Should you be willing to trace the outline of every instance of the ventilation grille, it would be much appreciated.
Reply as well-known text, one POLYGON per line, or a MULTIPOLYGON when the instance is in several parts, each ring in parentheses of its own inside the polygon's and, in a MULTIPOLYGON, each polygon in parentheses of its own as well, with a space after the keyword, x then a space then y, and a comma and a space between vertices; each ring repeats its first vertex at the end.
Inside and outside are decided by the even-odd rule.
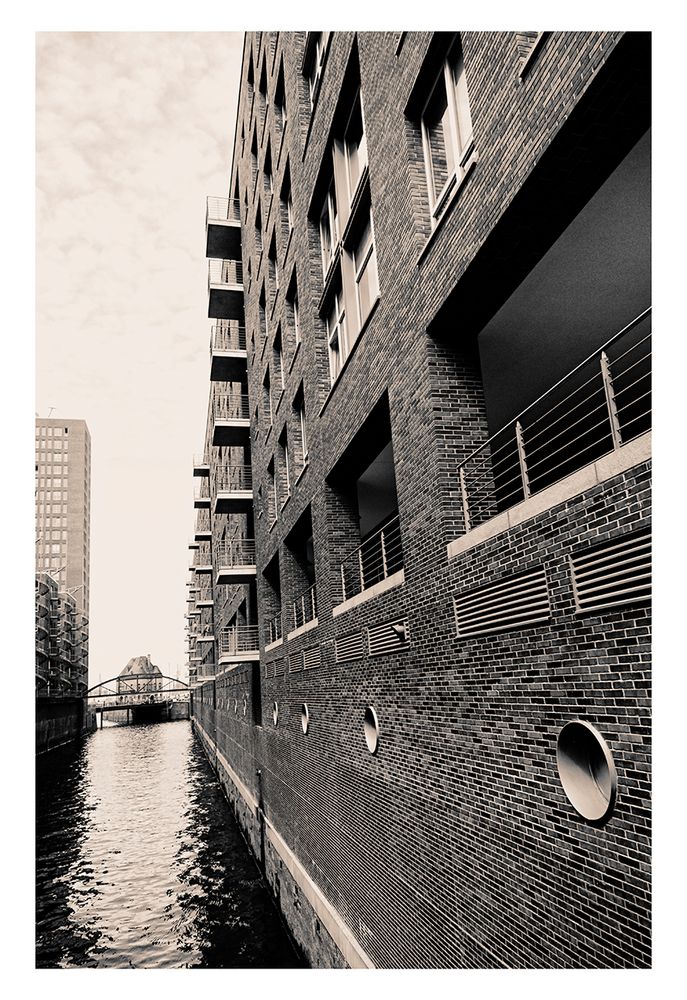
POLYGON ((648 600, 651 596, 651 533, 647 530, 628 537, 570 557, 573 587, 577 611, 602 610, 629 603, 648 600))
POLYGON ((377 656, 404 650, 410 646, 408 627, 408 620, 404 618, 368 629, 368 647, 370 656, 377 656))
POLYGON ((346 662, 362 658, 363 654, 363 634, 361 632, 348 635, 335 640, 335 653, 337 662, 346 662))
POLYGON ((321 665, 321 656, 319 644, 318 646, 311 647, 303 650, 303 665, 305 669, 310 669, 318 667, 321 665))
POLYGON ((288 658, 289 672, 295 672, 299 671, 303 669, 303 665, 302 652, 297 652, 299 653, 289 654, 288 658))
POLYGON ((274 661, 274 676, 277 677, 283 676, 285 672, 285 661, 283 657, 274 661))
POLYGON ((534 625, 551 617, 545 572, 543 567, 532 572, 505 580, 485 588, 464 594, 454 599, 457 630, 457 636, 463 637, 534 625))

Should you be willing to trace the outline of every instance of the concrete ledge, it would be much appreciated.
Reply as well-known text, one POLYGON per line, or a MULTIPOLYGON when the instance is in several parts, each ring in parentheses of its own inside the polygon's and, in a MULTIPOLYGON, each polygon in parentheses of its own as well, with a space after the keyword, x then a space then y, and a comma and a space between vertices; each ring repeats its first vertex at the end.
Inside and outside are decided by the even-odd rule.
POLYGON ((332 609, 332 616, 336 617, 392 589, 399 586, 403 585, 405 581, 404 570, 401 570, 358 594, 344 601, 332 609))
POLYGON ((510 509, 498 515, 447 545, 447 559, 450 560, 495 536, 569 500, 591 488, 617 476, 651 458, 651 432, 647 433, 582 468, 510 509))
POLYGON ((294 639, 301 635, 310 631, 318 626, 318 617, 315 617, 314 619, 293 630, 287 634, 287 641, 294 639))
POLYGON ((272 642, 265 645, 265 652, 268 652, 278 647, 283 644, 283 638, 281 637, 272 642))
MULTIPOLYGON (((375 968, 374 964, 357 941, 350 929, 309 875, 294 853, 274 827, 263 811, 262 817, 269 840, 328 932, 350 968, 375 968)), ((255 817, 259 816, 259 805, 257 799, 242 781, 199 721, 194 716, 193 723, 199 731, 203 742, 211 751, 255 817)))

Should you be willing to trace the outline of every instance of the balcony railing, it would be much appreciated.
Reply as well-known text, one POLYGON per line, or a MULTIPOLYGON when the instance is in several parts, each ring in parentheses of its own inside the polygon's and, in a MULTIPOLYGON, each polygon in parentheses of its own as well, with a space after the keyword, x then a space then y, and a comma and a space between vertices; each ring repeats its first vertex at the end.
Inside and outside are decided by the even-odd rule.
POLYGON ((211 341, 210 343, 211 351, 246 351, 246 332, 245 327, 232 320, 219 320, 211 326, 211 341))
POLYGON ((208 457, 204 454, 194 454, 193 459, 193 464, 195 468, 209 466, 209 461, 208 457))
POLYGON ((195 552, 192 563, 192 567, 204 567, 212 565, 212 556, 209 547, 206 547, 195 552))
POLYGON ((220 655, 234 655, 244 652, 253 652, 259 648, 258 627, 252 625, 248 626, 231 626, 220 631, 219 638, 219 649, 220 655))
POLYGON ((217 547, 217 552, 216 565, 221 567, 244 566, 251 566, 255 564, 255 539, 234 539, 232 540, 219 543, 217 547))
POLYGON ((276 615, 268 620, 266 624, 266 644, 274 643, 283 637, 282 617, 281 609, 276 615))
POLYGON ((195 529, 196 533, 211 533, 211 527, 210 516, 207 511, 199 510, 196 520, 196 527, 195 529))
POLYGON ((342 601, 352 597, 379 583, 403 568, 403 555, 401 543, 399 516, 395 515, 380 529, 349 554, 341 564, 340 569, 342 601))
POLYGON ((231 393, 217 393, 213 395, 213 416, 215 420, 249 420, 250 416, 249 401, 248 395, 236 392, 231 393))
POLYGON ((317 617, 317 603, 316 586, 314 583, 293 602, 293 614, 294 628, 298 628, 317 617))
POLYGON ((465 529, 469 531, 650 430, 651 424, 651 311, 649 307, 592 355, 540 397, 465 460, 458 469, 465 529))
POLYGON ((207 478, 202 478, 194 490, 194 501, 207 500, 209 505, 210 496, 210 492, 207 478))
POLYGON ((206 207, 206 226, 208 222, 225 222, 227 221, 240 222, 240 200, 211 196, 207 196, 206 207))
POLYGON ((232 465, 227 467, 218 469, 215 474, 213 485, 215 495, 220 492, 252 492, 252 467, 249 465, 232 465))
POLYGON ((243 275, 242 262, 238 260, 226 260, 210 259, 208 263, 208 285, 220 286, 224 285, 229 286, 243 285, 243 275))

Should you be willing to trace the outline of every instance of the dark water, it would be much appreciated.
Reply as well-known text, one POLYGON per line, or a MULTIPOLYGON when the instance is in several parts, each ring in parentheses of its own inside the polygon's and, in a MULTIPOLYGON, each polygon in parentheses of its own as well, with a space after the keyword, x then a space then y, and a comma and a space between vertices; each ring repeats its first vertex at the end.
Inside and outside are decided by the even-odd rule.
POLYGON ((280 968, 300 965, 214 775, 187 721, 104 728, 83 741, 37 758, 37 942, 37 967, 219 968, 228 967, 280 968))

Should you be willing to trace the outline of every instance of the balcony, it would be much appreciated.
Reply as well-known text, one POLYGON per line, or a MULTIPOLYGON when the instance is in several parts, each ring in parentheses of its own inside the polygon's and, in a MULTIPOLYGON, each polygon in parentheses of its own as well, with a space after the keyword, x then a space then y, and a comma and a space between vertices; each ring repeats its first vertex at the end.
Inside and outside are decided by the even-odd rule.
POLYGON ((241 466, 237 465, 217 470, 213 483, 214 509, 214 514, 239 514, 248 512, 251 508, 253 503, 252 482, 252 467, 248 465, 241 466))
POLYGON ((239 258, 241 254, 240 200, 208 196, 206 202, 206 258, 239 258))
POLYGON ((219 543, 216 559, 216 585, 230 584, 244 584, 256 579, 256 568, 255 543, 254 539, 235 539, 228 542, 219 543))
POLYGON ((219 320, 211 329, 210 353, 211 357, 211 370, 210 377, 211 381, 233 382, 245 380, 247 368, 246 333, 244 327, 232 320, 219 320))
POLYGON ((498 517, 493 526, 501 531, 524 518, 531 507, 533 514, 569 498, 604 478, 606 465, 610 475, 623 466, 623 455, 631 462, 637 449, 625 447, 646 436, 651 429, 651 312, 649 308, 567 375, 473 453, 458 468, 465 534, 498 517), (538 494, 549 503, 534 511, 529 499, 538 494), (591 479, 579 471, 584 469, 595 471, 591 479), (610 464, 604 459, 615 454, 619 460, 610 464))
POLYGON ((201 590, 199 593, 195 603, 197 608, 212 608, 214 605, 213 595, 211 590, 201 590))
POLYGON ((384 583, 403 569, 403 556, 401 540, 399 516, 395 515, 380 529, 363 541, 361 545, 352 551, 340 565, 340 576, 342 595, 342 602, 384 583))
POLYGON ((208 459, 202 455, 194 455, 193 464, 193 473, 194 477, 202 478, 210 475, 210 467, 208 459))
POLYGON ((203 478, 195 489, 194 492, 194 508, 201 510, 210 509, 210 499, 209 482, 207 478, 203 478))
POLYGON ((243 275, 241 261, 236 259, 218 260, 210 259, 208 263, 208 316, 212 319, 217 319, 243 321, 244 313, 243 275))
POLYGON ((201 509, 197 516, 194 538, 195 542, 207 541, 211 541, 212 537, 210 517, 209 509, 205 511, 201 509))
POLYGON ((255 661, 259 661, 259 651, 258 626, 231 626, 220 631, 219 638, 219 664, 223 665, 255 661))
POLYGON ((190 570, 198 574, 212 573, 212 558, 208 545, 204 549, 196 551, 191 562, 190 570))
POLYGON ((250 439, 250 426, 249 399, 247 394, 238 392, 213 394, 213 446, 244 446, 248 444, 250 439))

